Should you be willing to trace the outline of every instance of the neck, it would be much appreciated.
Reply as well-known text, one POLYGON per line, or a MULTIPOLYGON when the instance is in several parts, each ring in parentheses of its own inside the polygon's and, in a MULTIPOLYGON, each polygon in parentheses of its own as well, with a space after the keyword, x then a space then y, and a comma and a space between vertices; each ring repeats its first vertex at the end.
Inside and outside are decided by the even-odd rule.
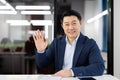
POLYGON ((68 38, 68 43, 69 41, 70 45, 72 45, 73 41, 77 38, 68 38))

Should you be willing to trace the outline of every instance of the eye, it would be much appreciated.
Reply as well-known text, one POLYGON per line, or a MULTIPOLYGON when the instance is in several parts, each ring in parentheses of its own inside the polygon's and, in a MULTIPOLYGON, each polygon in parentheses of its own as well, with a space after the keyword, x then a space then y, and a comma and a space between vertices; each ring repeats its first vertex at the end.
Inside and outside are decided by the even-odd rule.
POLYGON ((69 24, 64 24, 64 26, 69 26, 69 24))
POLYGON ((72 24, 72 25, 76 25, 78 23, 75 22, 73 23, 72 24))
POLYGON ((75 24, 77 23, 72 23, 75 24))

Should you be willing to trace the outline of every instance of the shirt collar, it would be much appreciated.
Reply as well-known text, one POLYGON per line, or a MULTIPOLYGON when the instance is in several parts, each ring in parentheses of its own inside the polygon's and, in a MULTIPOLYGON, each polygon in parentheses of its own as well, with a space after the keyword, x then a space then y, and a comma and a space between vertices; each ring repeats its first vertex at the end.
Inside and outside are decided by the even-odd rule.
MULTIPOLYGON (((80 35, 80 33, 79 33, 75 40, 72 42, 77 42, 78 39, 80 35)), ((66 38, 66 42, 69 43, 68 40, 67 35, 66 38)))

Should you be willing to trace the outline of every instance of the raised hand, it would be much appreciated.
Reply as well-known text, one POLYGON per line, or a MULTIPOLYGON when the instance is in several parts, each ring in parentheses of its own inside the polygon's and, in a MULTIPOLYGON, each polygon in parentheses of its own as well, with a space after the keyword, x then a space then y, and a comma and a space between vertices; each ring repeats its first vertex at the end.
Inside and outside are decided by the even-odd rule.
POLYGON ((44 51, 46 48, 48 44, 48 39, 45 39, 43 33, 43 31, 37 30, 33 36, 33 37, 35 44, 36 47, 38 51, 44 51))

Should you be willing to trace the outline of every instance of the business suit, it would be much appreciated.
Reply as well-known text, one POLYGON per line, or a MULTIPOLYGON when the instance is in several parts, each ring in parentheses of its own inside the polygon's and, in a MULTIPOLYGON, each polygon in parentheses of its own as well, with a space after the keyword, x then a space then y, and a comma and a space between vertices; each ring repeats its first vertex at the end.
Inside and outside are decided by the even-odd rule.
MULTIPOLYGON (((77 42, 75 51, 74 52, 73 61, 73 65, 71 69, 73 70, 74 76, 93 76, 102 75, 104 70, 104 63, 102 58, 100 54, 100 51, 96 43, 93 39, 90 39, 82 34, 81 32, 77 42)), ((52 62, 56 63, 55 64, 55 70, 56 72, 62 69, 63 64, 64 60, 64 56, 66 44, 66 39, 65 41, 66 36, 62 36, 64 37, 61 37, 54 39, 52 43, 51 44, 51 45, 45 52, 40 54, 40 53, 38 54, 37 50, 36 53, 36 60, 37 64, 39 67, 43 67, 46 66, 52 62)))

